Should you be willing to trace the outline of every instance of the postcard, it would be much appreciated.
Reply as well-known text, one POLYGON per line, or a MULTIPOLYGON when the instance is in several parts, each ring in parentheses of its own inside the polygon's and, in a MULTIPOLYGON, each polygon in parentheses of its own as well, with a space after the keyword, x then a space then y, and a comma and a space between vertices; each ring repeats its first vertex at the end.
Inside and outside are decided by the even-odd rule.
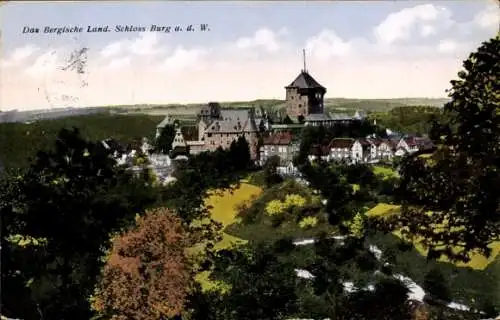
POLYGON ((499 172, 499 42, 500 8, 495 0, 421 1, 5 1, 1 3, 0 100, 0 215, 2 219, 2 291, 1 319, 194 319, 365 319, 476 319, 496 316, 500 309, 498 291, 500 281, 499 172))

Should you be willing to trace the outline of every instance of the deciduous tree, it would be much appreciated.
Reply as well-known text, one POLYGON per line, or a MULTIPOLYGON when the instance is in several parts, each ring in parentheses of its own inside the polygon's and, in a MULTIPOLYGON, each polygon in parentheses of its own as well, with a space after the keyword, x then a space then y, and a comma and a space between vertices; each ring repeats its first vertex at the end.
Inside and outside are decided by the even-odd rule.
POLYGON ((498 36, 485 42, 463 62, 463 69, 458 74, 458 79, 451 81, 452 89, 448 92, 452 100, 444 106, 445 117, 449 122, 440 124, 440 128, 434 130, 434 136, 439 135, 439 146, 432 157, 425 158, 417 156, 407 158, 403 163, 400 194, 403 201, 402 213, 390 221, 391 228, 403 229, 403 233, 408 236, 414 236, 429 248, 428 258, 435 258, 444 254, 450 258, 467 261, 472 251, 478 251, 486 255, 490 253, 489 245, 500 238, 500 173, 498 169, 500 164, 500 39, 498 36))
POLYGON ((167 209, 160 208, 146 211, 144 215, 138 218, 136 226, 124 234, 114 238, 111 251, 103 271, 103 275, 95 297, 93 306, 105 319, 122 320, 146 320, 162 319, 180 314, 183 308, 191 280, 189 261, 184 250, 191 244, 182 226, 180 219, 167 209))
POLYGON ((155 148, 160 152, 164 154, 168 154, 172 148, 172 144, 175 136, 175 127, 172 123, 171 125, 167 125, 161 130, 160 135, 156 140, 155 143, 155 148))
POLYGON ((90 309, 87 299, 93 291, 101 266, 102 249, 111 233, 125 226, 133 220, 134 216, 156 201, 155 191, 148 177, 143 175, 135 177, 119 167, 100 143, 89 142, 81 137, 78 130, 64 130, 59 133, 53 151, 41 151, 34 162, 25 172, 5 177, 0 198, 0 211, 3 221, 2 256, 6 250, 13 253, 14 257, 2 261, 3 308, 9 311, 13 317, 53 319, 89 319, 90 309), (28 238, 36 240, 38 244, 12 240, 11 236, 18 240, 28 238))

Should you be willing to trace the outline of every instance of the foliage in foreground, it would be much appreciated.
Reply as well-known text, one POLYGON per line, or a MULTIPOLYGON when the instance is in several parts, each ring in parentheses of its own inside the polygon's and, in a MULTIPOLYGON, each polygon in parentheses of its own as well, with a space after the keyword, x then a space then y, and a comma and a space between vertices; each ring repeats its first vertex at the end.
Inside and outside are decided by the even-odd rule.
POLYGON ((491 251, 490 244, 500 239, 500 172, 498 168, 500 161, 500 86, 500 37, 498 36, 481 45, 463 64, 464 69, 458 73, 459 79, 451 81, 452 87, 450 93, 451 101, 445 105, 444 110, 448 122, 434 125, 434 136, 439 137, 439 148, 430 158, 408 157, 402 164, 400 196, 403 204, 400 216, 395 216, 389 224, 389 228, 402 230, 405 236, 418 238, 423 245, 429 248, 428 257, 432 259, 444 255, 454 260, 469 261, 471 253, 477 250, 487 256, 491 251))
POLYGON ((87 141, 81 137, 78 130, 61 130, 53 150, 39 152, 35 161, 25 173, 13 173, 2 180, 2 192, 0 196, 0 212, 3 220, 2 249, 2 289, 10 293, 3 296, 3 314, 29 319, 41 318, 48 319, 66 318, 77 319, 90 319, 90 310, 87 298, 91 295, 102 265, 101 258, 110 234, 130 225, 137 213, 154 204, 156 196, 150 177, 146 174, 135 177, 115 165, 108 152, 100 144, 87 141), (35 242, 8 241, 18 235, 39 240, 35 242))
POLYGON ((190 286, 191 278, 189 262, 186 256, 185 250, 190 244, 180 219, 166 209, 147 210, 144 215, 138 218, 136 227, 124 234, 114 238, 110 254, 104 267, 102 278, 98 287, 97 294, 94 298, 93 308, 99 313, 102 319, 126 320, 131 318, 139 320, 159 319, 163 317, 173 317, 181 312, 190 286))

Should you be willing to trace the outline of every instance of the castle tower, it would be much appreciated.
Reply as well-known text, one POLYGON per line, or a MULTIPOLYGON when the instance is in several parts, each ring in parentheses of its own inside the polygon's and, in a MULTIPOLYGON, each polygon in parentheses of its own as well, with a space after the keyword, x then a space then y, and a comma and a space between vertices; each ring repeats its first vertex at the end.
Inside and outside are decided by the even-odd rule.
POLYGON ((306 66, 306 61, 305 50, 303 50, 303 59, 304 67, 301 72, 291 84, 285 87, 286 91, 286 105, 287 115, 291 117, 306 116, 310 114, 324 114, 324 96, 326 92, 326 88, 319 84, 308 72, 306 66))

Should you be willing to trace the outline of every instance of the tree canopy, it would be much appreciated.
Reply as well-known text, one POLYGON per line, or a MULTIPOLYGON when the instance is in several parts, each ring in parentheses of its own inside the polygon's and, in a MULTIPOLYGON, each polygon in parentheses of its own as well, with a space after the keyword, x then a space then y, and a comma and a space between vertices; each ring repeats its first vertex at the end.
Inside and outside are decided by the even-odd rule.
POLYGON ((448 92, 452 100, 444 106, 445 119, 449 121, 442 123, 435 121, 434 136, 438 139, 439 147, 431 157, 413 156, 404 160, 401 167, 400 197, 403 205, 401 214, 390 221, 391 228, 402 228, 405 235, 422 239, 422 243, 429 247, 429 258, 435 258, 443 254, 453 259, 458 259, 467 261, 471 252, 478 251, 486 255, 490 253, 489 244, 500 239, 500 173, 498 169, 500 164, 500 40, 498 36, 485 42, 463 62, 463 69, 458 74, 458 79, 451 81, 452 89, 448 92))
POLYGON ((182 226, 180 219, 166 209, 147 210, 143 216, 138 217, 135 228, 114 238, 110 254, 104 267, 103 274, 93 305, 103 319, 127 320, 132 319, 160 319, 164 317, 172 317, 181 313, 192 281, 191 270, 185 251, 190 245, 187 235, 182 226))
POLYGON ((58 318, 89 319, 89 309, 87 298, 92 292, 101 267, 100 258, 110 233, 128 225, 137 213, 141 212, 156 201, 155 192, 147 175, 133 176, 122 168, 116 166, 108 151, 99 143, 90 142, 82 138, 77 129, 71 130, 63 129, 58 136, 52 151, 41 151, 32 165, 24 172, 8 176, 3 179, 0 206, 4 230, 2 237, 2 288, 10 294, 3 296, 3 304, 7 315, 26 318, 58 318), (13 254, 4 257, 5 250, 13 254))
POLYGON ((160 136, 156 138, 155 143, 155 149, 164 154, 168 154, 171 150, 175 135, 175 127, 172 123, 172 125, 166 125, 160 132, 160 136))

